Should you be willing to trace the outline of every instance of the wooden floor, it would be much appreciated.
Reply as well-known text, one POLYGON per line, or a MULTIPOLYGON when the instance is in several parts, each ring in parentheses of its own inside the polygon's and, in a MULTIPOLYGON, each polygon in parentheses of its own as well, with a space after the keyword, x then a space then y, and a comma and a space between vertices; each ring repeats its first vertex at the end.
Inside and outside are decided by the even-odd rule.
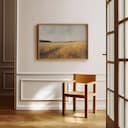
POLYGON ((78 112, 74 113, 71 111, 66 111, 66 115, 64 116, 62 116, 61 111, 22 111, 4 110, 0 110, 0 128, 105 128, 105 111, 97 111, 96 114, 94 114, 90 112, 87 119, 85 119, 83 114, 82 112, 78 112))

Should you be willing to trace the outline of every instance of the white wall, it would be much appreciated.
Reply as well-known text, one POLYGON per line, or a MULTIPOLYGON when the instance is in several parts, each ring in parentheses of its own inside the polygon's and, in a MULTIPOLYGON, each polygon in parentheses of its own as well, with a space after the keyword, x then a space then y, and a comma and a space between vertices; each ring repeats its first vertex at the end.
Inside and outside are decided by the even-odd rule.
MULTIPOLYGON (((18 0, 18 17, 17 19, 18 23, 17 28, 18 26, 17 38, 18 36, 17 43, 17 88, 21 86, 19 80, 27 77, 26 76, 33 79, 37 77, 38 74, 42 75, 41 79, 45 78, 46 80, 48 75, 53 75, 47 79, 51 79, 54 75, 60 75, 64 74, 61 80, 65 79, 66 74, 81 73, 94 73, 98 76, 104 76, 102 80, 102 89, 105 90, 105 57, 101 55, 106 52, 105 51, 105 0, 18 0), (89 28, 89 49, 88 60, 51 60, 53 61, 47 60, 37 60, 36 55, 37 57, 37 52, 36 48, 37 48, 36 25, 42 23, 84 23, 88 24, 89 28)), ((18 105, 23 108, 18 104, 22 102, 17 98, 17 109, 18 105)), ((105 93, 100 95, 105 101, 105 93)), ((20 94, 17 89, 17 97, 21 97, 20 94)), ((32 88, 36 88, 34 84, 32 88)), ((69 79, 71 78, 71 74, 68 78, 69 79)), ((42 84, 43 88, 45 86, 42 84)))

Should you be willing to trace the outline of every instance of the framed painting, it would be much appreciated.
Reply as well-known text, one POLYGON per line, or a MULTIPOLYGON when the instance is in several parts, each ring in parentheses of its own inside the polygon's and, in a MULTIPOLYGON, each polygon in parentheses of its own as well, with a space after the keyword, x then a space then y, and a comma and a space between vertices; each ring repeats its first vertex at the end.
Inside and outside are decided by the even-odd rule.
POLYGON ((37 39, 37 45, 38 59, 87 59, 88 57, 88 25, 86 24, 38 24, 37 27, 38 36, 37 39))

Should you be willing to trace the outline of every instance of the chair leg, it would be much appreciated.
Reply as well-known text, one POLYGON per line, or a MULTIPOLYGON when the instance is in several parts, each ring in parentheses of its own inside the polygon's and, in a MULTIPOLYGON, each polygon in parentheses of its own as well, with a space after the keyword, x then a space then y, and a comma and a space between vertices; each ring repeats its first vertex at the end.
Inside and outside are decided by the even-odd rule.
POLYGON ((76 99, 77 98, 73 97, 73 110, 75 113, 76 109, 76 99))
MULTIPOLYGON (((76 109, 76 99, 77 98, 73 97, 73 110, 75 113, 76 109)), ((76 91, 76 83, 73 83, 73 91, 76 91)))
MULTIPOLYGON (((96 96, 93 96, 93 113, 95 113, 96 109, 96 96)), ((96 84, 93 84, 93 93, 96 93, 96 84)))
POLYGON ((62 115, 65 115, 66 103, 66 96, 64 94, 65 90, 65 86, 63 82, 62 89, 62 115))
POLYGON ((67 97, 63 96, 62 107, 62 114, 65 115, 66 103, 66 98, 67 97))
POLYGON ((96 111, 96 96, 93 96, 93 113, 97 112, 96 111))
POLYGON ((88 100, 87 89, 87 85, 85 85, 85 118, 87 118, 88 110, 88 100))

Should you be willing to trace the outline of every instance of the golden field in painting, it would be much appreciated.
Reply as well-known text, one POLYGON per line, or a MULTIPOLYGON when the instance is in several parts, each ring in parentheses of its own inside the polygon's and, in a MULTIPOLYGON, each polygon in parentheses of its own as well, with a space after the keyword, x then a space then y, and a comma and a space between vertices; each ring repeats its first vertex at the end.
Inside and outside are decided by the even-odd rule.
POLYGON ((79 59, 86 58, 88 57, 87 53, 88 55, 88 48, 87 43, 83 42, 60 42, 62 43, 53 42, 49 43, 39 42, 38 47, 38 52, 39 58, 43 58, 48 59, 52 58, 57 59, 64 59, 62 58, 67 59, 71 58, 74 59, 79 59))

